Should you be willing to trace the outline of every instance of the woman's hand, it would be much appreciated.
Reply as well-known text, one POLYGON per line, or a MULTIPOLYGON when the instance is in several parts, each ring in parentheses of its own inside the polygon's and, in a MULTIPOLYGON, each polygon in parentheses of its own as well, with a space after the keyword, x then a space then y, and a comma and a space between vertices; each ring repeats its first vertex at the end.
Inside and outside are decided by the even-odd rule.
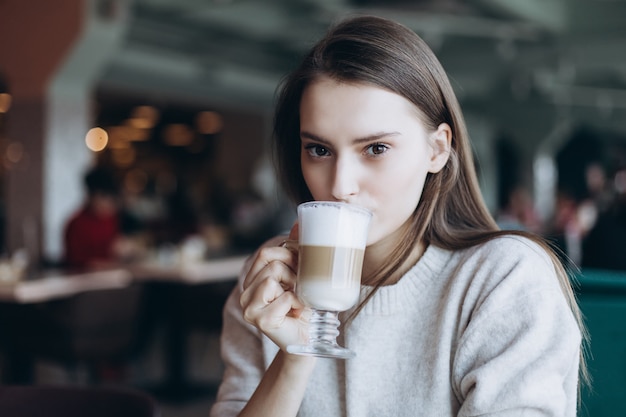
MULTIPOLYGON (((282 245, 272 247, 264 247, 258 251, 243 284, 243 292, 240 298, 240 302, 243 309, 244 319, 258 328, 284 351, 287 345, 305 343, 308 338, 308 311, 294 293, 298 258, 297 250, 289 245, 282 245)), ((298 235, 297 226, 293 226, 288 241, 297 241, 298 235)))

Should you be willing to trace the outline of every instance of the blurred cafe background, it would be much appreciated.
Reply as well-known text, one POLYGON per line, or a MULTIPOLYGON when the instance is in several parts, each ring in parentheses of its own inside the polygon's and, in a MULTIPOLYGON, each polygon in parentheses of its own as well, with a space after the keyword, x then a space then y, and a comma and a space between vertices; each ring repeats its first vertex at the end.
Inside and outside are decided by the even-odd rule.
MULTIPOLYGON (((215 0, 0 0, 0 385, 121 386, 149 393, 165 415, 207 415, 222 373, 218 340, 222 307, 246 255, 267 238, 290 227, 295 213, 276 185, 269 150, 274 93, 279 82, 331 22, 347 14, 366 13, 393 18, 415 30, 433 48, 447 70, 466 115, 485 199, 503 228, 523 228, 547 236, 573 262, 572 275, 591 337, 588 355, 593 385, 582 390, 581 416, 626 416, 623 394, 626 390, 626 147, 626 0, 215 0), (115 211, 108 259, 71 265, 67 252, 68 224, 91 199, 85 176, 94 171, 106 174, 115 211)), ((73 245, 86 252, 92 238, 84 234, 73 245)), ((80 236, 88 227, 74 226, 80 236)))

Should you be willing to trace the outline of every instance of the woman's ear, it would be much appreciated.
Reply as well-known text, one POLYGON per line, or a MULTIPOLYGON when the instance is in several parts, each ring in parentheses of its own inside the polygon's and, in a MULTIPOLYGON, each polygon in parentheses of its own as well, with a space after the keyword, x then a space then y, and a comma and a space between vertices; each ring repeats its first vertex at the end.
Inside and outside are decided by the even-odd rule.
POLYGON ((452 133, 450 126, 446 123, 441 123, 431 137, 431 146, 432 154, 431 152, 429 171, 431 173, 438 173, 445 165, 449 158, 451 149, 452 133))

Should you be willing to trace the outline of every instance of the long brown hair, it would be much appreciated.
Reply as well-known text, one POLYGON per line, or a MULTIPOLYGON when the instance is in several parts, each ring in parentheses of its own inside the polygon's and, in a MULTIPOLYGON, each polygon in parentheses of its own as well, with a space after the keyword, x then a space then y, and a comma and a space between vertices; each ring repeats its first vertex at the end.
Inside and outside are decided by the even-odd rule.
MULTIPOLYGON (((333 27, 307 54, 298 68, 283 81, 278 98, 274 123, 274 148, 279 177, 286 192, 296 204, 313 199, 303 177, 300 160, 301 145, 299 106, 304 89, 314 80, 320 77, 329 77, 338 81, 374 85, 402 96, 415 105, 427 130, 433 131, 442 123, 447 123, 452 131, 451 153, 446 166, 437 174, 428 174, 421 199, 388 262, 375 272, 378 284, 370 296, 393 275, 412 251, 414 245, 421 241, 452 250, 467 248, 505 234, 516 234, 525 236, 541 245, 551 257, 564 294, 582 333, 587 338, 581 315, 566 271, 559 257, 541 237, 523 232, 500 231, 483 200, 476 175, 469 137, 460 107, 445 71, 432 51, 416 33, 401 24, 382 18, 370 16, 361 16, 344 20, 333 27)), ((581 375, 585 381, 588 377, 583 359, 581 363, 581 375)))

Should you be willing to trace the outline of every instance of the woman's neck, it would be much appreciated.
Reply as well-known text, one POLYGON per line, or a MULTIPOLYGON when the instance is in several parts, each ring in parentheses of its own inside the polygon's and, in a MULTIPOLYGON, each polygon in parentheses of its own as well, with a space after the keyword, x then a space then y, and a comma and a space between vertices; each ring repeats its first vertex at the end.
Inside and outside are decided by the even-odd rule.
MULTIPOLYGON (((363 266, 363 285, 376 286, 382 278, 379 274, 373 275, 378 271, 387 263, 392 262, 392 255, 399 239, 404 233, 400 230, 378 242, 367 247, 365 252, 363 266)), ((396 269, 388 279, 386 279, 384 285, 391 285, 397 283, 404 274, 416 264, 423 254, 425 250, 425 245, 422 241, 414 245, 409 255, 402 262, 399 268, 396 269)))

